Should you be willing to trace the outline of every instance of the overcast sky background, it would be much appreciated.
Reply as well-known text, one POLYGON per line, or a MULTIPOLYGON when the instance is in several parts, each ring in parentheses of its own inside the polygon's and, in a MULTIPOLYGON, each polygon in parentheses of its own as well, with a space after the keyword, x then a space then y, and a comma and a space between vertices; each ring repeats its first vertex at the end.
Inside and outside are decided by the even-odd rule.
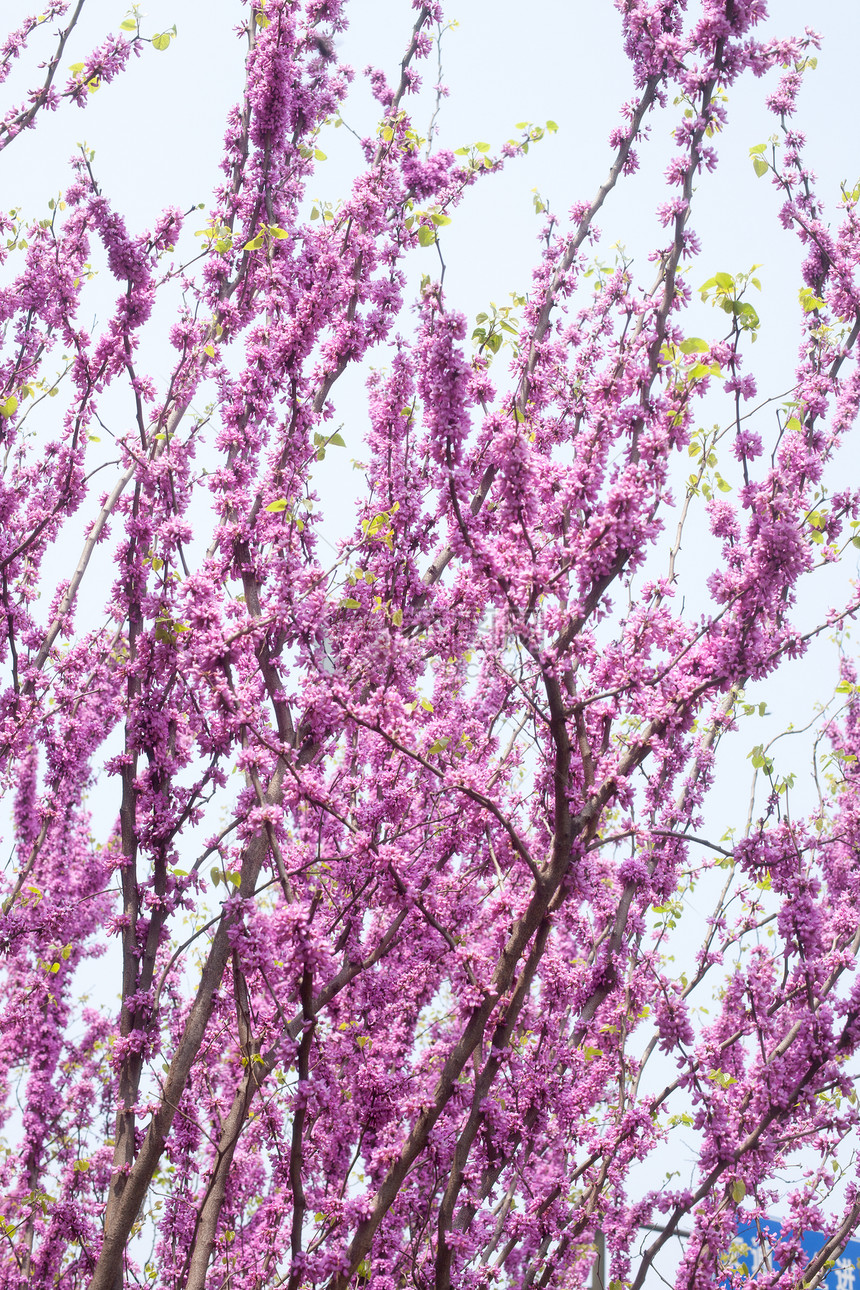
MULTIPOLYGON (((612 159, 606 139, 633 91, 629 67, 620 45, 620 17, 610 0, 518 4, 513 0, 451 0, 446 15, 459 24, 443 36, 441 78, 449 90, 438 118, 438 145, 453 148, 485 139, 495 153, 520 121, 556 121, 559 130, 468 192, 443 235, 446 302, 472 319, 490 303, 528 290, 542 226, 532 204, 535 189, 562 218, 575 200, 592 198, 612 159)), ((0 154, 2 203, 39 215, 69 180, 68 161, 81 140, 95 150, 94 170, 100 184, 135 233, 150 226, 164 206, 207 204, 216 182, 226 113, 241 93, 245 45, 233 30, 245 10, 231 0, 153 0, 142 8, 144 35, 177 26, 178 36, 165 53, 147 47, 116 82, 91 96, 85 112, 70 106, 40 119, 38 131, 0 154)), ((748 150, 769 138, 776 126, 763 101, 777 78, 746 79, 730 93, 728 126, 718 139, 720 167, 699 179, 691 221, 704 246, 689 275, 694 288, 717 271, 741 272, 758 263, 764 292, 754 300, 762 321, 759 342, 747 355, 763 399, 790 389, 796 360, 800 250, 795 237, 778 224, 779 194, 753 171, 748 150)), ((860 7, 851 0, 780 0, 763 30, 772 35, 793 34, 812 24, 823 36, 818 68, 807 76, 798 123, 808 136, 807 158, 820 176, 820 192, 834 214, 841 180, 860 179, 860 144, 851 95, 860 49, 860 7)), ((654 277, 647 253, 666 240, 653 212, 665 196, 662 179, 678 109, 654 113, 638 175, 623 180, 598 217, 601 254, 611 261, 613 243, 622 242, 641 283, 654 277)), ((714 821, 735 818, 748 795, 748 747, 774 735, 791 720, 804 725, 817 699, 829 696, 836 679, 835 653, 825 640, 765 691, 773 717, 734 736, 733 772, 722 774, 713 795, 714 821)), ((357 71, 342 117, 359 136, 373 134, 380 114, 361 71, 369 64, 383 68, 393 82, 415 17, 407 0, 355 0, 350 29, 336 40, 337 56, 357 71)), ((334 391, 335 425, 343 422, 347 454, 331 451, 315 479, 329 514, 323 533, 333 547, 353 529, 352 495, 359 480, 346 461, 359 456, 366 419, 362 370, 344 376, 334 391)), ((308 199, 343 197, 363 163, 357 140, 345 129, 329 129, 318 142, 327 155, 308 189, 308 199)), ((65 67, 84 58, 129 13, 124 4, 91 0, 63 58, 65 67)), ((811 624, 828 598, 844 603, 849 557, 806 591, 800 617, 811 624)), ((165 336, 172 314, 166 307, 147 330, 144 352, 150 371, 166 386, 173 355, 165 336)), ((696 520, 682 550, 681 571, 706 573, 716 545, 696 520)), ((435 55, 421 65, 426 89, 420 101, 408 101, 420 131, 431 118, 437 70, 435 55)), ((716 335, 720 326, 711 309, 696 302, 684 324, 689 335, 716 335)), ((87 307, 108 316, 116 284, 103 272, 87 307)), ((56 553, 57 577, 69 572, 78 555, 72 526, 56 553)), ((434 249, 416 251, 409 270, 415 287, 421 274, 439 272, 434 249)), ((702 410, 702 424, 732 419, 730 400, 713 396, 702 410)), ((12 102, 33 79, 26 59, 3 91, 2 103, 12 102)), ((121 430, 133 409, 124 393, 106 401, 121 430)), ((205 211, 189 217, 180 250, 192 254, 194 229, 206 226, 205 211)), ((108 549, 99 551, 104 591, 113 577, 108 549)), ((844 451, 845 468, 856 478, 859 455, 852 443, 844 451)), ((22 0, 4 0, 11 21, 26 11, 22 0)), ((803 770, 806 753, 788 758, 779 768, 803 770)), ((759 427, 767 440, 774 409, 765 410, 759 427)), ((687 585, 689 598, 701 593, 702 576, 687 585)))

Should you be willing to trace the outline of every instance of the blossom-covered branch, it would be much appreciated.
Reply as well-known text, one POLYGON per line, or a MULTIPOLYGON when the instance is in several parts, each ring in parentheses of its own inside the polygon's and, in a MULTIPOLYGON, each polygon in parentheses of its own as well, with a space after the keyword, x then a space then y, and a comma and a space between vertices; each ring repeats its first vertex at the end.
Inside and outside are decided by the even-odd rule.
MULTIPOLYGON (((794 119, 816 38, 761 39, 761 0, 617 0, 633 91, 610 138, 606 179, 563 219, 547 213, 529 292, 470 329, 441 281, 409 275, 482 183, 544 134, 529 125, 500 149, 435 150, 442 90, 433 85, 431 141, 421 136, 422 70, 445 23, 439 3, 404 5, 404 55, 394 74, 368 69, 381 117, 339 205, 311 200, 324 135, 346 110, 353 72, 339 60, 338 36, 365 16, 344 0, 272 0, 244 12, 244 94, 227 119, 220 181, 198 230, 183 199, 142 232, 103 188, 92 149, 80 147, 47 219, 4 213, 0 411, 0 764, 12 859, 2 882, 3 1005, 0 1074, 8 1149, 0 1161, 3 1283, 111 1290, 121 1287, 536 1287, 585 1284, 604 1237, 612 1287, 649 1285, 673 1236, 686 1233, 675 1284, 693 1289, 751 1284, 731 1252, 737 1230, 781 1209, 784 1228, 755 1284, 786 1287, 821 1278, 860 1218, 851 1160, 858 1119, 851 1075, 860 1037, 858 830, 859 687, 844 635, 832 702, 814 719, 812 793, 800 800, 772 745, 755 745, 749 818, 714 830, 709 796, 733 741, 762 708, 748 697, 825 633, 843 633, 860 606, 854 584, 811 621, 805 587, 859 545, 860 499, 839 458, 859 409, 858 189, 828 217, 794 119), (760 328, 755 271, 711 274, 694 227, 728 118, 728 91, 746 77, 763 77, 779 133, 753 154, 801 248, 796 361, 770 439, 749 357, 760 328), (675 145, 645 280, 623 252, 604 265, 595 221, 649 158, 649 129, 668 113, 675 145), (352 516, 328 496, 321 462, 358 443, 352 516), (94 335, 81 321, 99 257, 115 295, 94 335), (689 1173, 686 1185, 654 1184, 654 1167, 673 1151, 689 1173), (117 978, 89 999, 82 985, 103 955, 117 978), (363 375, 367 427, 344 389, 349 372, 363 375), (699 521, 706 556, 694 565, 681 539, 699 521), (811 1228, 832 1234, 810 1263, 801 1238, 811 1228), (170 363, 157 346, 169 308, 170 363)), ((82 8, 55 1, 0 46, 0 81, 48 17, 64 20, 43 84, 3 118, 1 147, 66 97, 81 105, 146 45, 135 15, 55 91, 52 83, 82 8)))

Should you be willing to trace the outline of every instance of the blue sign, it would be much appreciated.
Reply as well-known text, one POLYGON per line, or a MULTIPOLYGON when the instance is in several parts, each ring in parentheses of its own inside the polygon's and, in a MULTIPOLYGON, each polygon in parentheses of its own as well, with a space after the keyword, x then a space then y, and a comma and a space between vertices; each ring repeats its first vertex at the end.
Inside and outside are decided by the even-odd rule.
MULTIPOLYGON (((758 1222, 739 1226, 737 1236, 732 1248, 734 1267, 745 1270, 750 1277, 754 1277, 762 1269, 778 1269, 779 1265, 772 1257, 771 1252, 781 1236, 783 1226, 776 1220, 762 1220, 758 1222)), ((860 1241, 849 1241, 844 1250, 834 1261, 820 1285, 823 1290, 860 1290, 860 1241)), ((826 1245, 829 1238, 828 1234, 817 1232, 804 1232, 800 1243, 809 1261, 826 1245)))

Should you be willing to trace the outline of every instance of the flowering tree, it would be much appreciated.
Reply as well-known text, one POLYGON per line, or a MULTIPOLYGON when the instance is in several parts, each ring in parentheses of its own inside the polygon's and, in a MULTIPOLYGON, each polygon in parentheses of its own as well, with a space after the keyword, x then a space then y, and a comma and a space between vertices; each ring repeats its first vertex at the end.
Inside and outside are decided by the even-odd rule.
MULTIPOLYGON (((227 124, 221 183, 191 258, 176 208, 143 233, 113 208, 86 148, 47 219, 4 214, 0 428, 3 437, 0 744, 13 853, 2 884, 2 1285, 76 1288, 585 1286, 605 1233, 609 1284, 642 1288, 672 1235, 685 1231, 678 1286, 750 1285, 730 1251, 735 1230, 780 1205, 788 1219, 755 1284, 818 1286, 860 1219, 860 1193, 844 1173, 858 1117, 849 1071, 860 1038, 859 711, 853 666, 843 651, 835 701, 816 727, 814 795, 799 814, 766 746, 753 750, 761 793, 736 838, 712 837, 705 809, 723 738, 752 710, 743 693, 859 609, 854 586, 816 624, 800 619, 800 581, 858 544, 860 493, 845 485, 837 450, 860 402, 857 189, 826 223, 793 115, 813 39, 757 40, 764 0, 617 0, 635 96, 622 108, 604 184, 564 220, 549 214, 529 294, 470 329, 429 276, 414 301, 406 266, 426 266, 464 194, 542 134, 529 126, 500 150, 435 151, 409 110, 443 19, 438 3, 417 1, 398 81, 371 74, 381 119, 351 192, 336 209, 311 208, 306 191, 351 79, 334 43, 348 20, 344 0, 272 0, 245 12, 246 90, 227 124), (759 327, 751 275, 716 272, 694 303, 686 273, 700 250, 690 217, 694 189, 706 194, 729 89, 740 77, 766 75, 776 134, 752 159, 782 195, 781 223, 803 243, 795 386, 776 417, 758 418, 746 356, 759 327), (595 216, 625 183, 657 111, 673 116, 675 148, 648 282, 623 261, 594 273, 595 216), (340 376, 367 361, 368 430, 351 537, 327 560, 318 461, 345 445, 334 418, 340 376), (160 301, 172 302, 173 367, 165 384, 142 362, 160 301), (113 314, 94 336, 81 323, 99 255, 116 284, 113 314), (711 528, 705 572, 681 558, 681 535, 700 514, 711 528), (713 906, 684 942, 676 927, 694 883, 713 906), (680 1133, 690 1173, 664 1185, 665 1154, 680 1133), (56 585, 56 554, 81 534, 73 575, 56 585), (103 953, 122 979, 87 1000, 103 953), (810 1264, 800 1235, 818 1226, 829 1239, 810 1264), (115 806, 90 814, 86 794, 105 782, 115 806), (721 420, 713 431, 698 428, 703 399, 721 420), (714 334, 688 335, 693 307, 714 334)), ((62 58, 85 1, 53 0, 2 45, 2 77, 51 23, 60 33, 26 100, 0 122, 0 148, 23 150, 46 112, 84 106, 138 54, 169 47, 172 32, 146 33, 137 14, 63 80, 62 58)))

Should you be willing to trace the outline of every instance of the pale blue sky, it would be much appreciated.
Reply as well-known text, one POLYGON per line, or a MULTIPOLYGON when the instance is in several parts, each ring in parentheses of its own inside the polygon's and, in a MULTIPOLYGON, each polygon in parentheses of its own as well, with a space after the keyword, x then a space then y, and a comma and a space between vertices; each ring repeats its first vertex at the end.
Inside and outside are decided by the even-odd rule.
MULTIPOLYGON (((562 216, 574 200, 591 198, 609 164, 608 134, 618 120, 618 105, 632 94, 630 71, 619 45, 620 17, 609 0, 566 3, 451 0, 448 16, 459 23, 443 40, 443 79, 451 89, 439 116, 439 143, 451 147, 486 139, 495 150, 521 120, 558 122, 559 131, 471 190, 443 235, 448 303, 462 308, 470 320, 492 300, 504 304, 510 291, 527 291, 542 223, 533 210, 532 189, 537 189, 562 216)), ((232 31, 244 10, 232 0, 151 0, 143 8, 146 35, 177 25, 178 37, 163 54, 148 48, 113 85, 100 88, 84 113, 71 106, 42 119, 37 133, 0 154, 0 188, 6 208, 19 204, 36 216, 69 180, 68 159, 81 139, 96 151, 94 172, 134 232, 150 225, 164 205, 206 202, 216 181, 225 112, 240 94, 244 46, 232 31)), ((729 98, 730 125, 718 141, 722 160, 715 174, 702 176, 691 222, 703 239, 703 251, 690 274, 694 287, 718 270, 739 271, 760 263, 762 333, 752 356, 762 397, 790 387, 796 351, 798 243, 778 224, 779 195, 752 171, 748 148, 765 140, 775 127, 763 103, 774 78, 746 80, 729 98)), ((860 178, 860 144, 852 102, 860 42, 860 7, 849 0, 779 0, 766 27, 773 34, 791 34, 812 20, 824 38, 818 69, 808 77, 799 122, 809 137, 808 158, 822 176, 822 193, 834 206, 840 179, 860 178)), ((599 217, 605 253, 620 238, 645 282, 653 277, 646 253, 666 239, 653 214, 663 196, 662 171, 672 149, 670 116, 655 114, 639 174, 621 183, 599 217)), ((350 31, 337 40, 338 55, 358 72, 343 116, 361 134, 373 132, 379 114, 360 71, 370 62, 395 75, 414 17, 408 0, 355 0, 350 31)), ((790 715, 803 716, 823 676, 825 692, 833 677, 832 655, 818 653, 773 691, 773 734, 790 715)), ((328 155, 308 193, 333 199, 345 193, 362 159, 356 142, 344 128, 319 141, 328 155)), ((358 479, 333 451, 317 476, 320 489, 334 504, 325 532, 332 543, 351 529, 349 497, 358 479)), ((85 56, 129 12, 123 2, 91 0, 63 59, 64 68, 85 56)), ((363 372, 354 372, 335 388, 336 423, 344 422, 349 457, 360 457, 364 423, 363 372)), ((163 325, 148 328, 145 353, 154 375, 166 381, 172 356, 163 325)), ((102 274, 87 308, 107 316, 114 285, 102 274)), ((58 577, 78 555, 72 525, 56 553, 58 577)), ((698 305, 685 328, 695 334, 713 334, 712 312, 698 305)), ((104 407, 120 429, 130 414, 125 395, 111 395, 104 407)), ((439 271, 434 250, 413 256, 412 277, 439 271)), ((22 90, 27 59, 0 93, 0 104, 10 103, 22 90)), ((206 224, 203 212, 188 221, 183 251, 195 246, 193 230, 206 224)), ((19 0, 6 0, 4 11, 10 24, 30 7, 19 0)), ((746 742, 767 736, 764 729, 737 736, 744 775, 746 742)), ((427 123, 433 103, 426 96, 415 112, 419 129, 427 123)), ((850 570, 843 565, 832 580, 837 600, 850 570)), ((437 79, 435 56, 421 67, 428 86, 437 79)), ((726 785, 726 809, 738 796, 737 782, 726 785)), ((856 477, 857 452, 851 448, 845 461, 856 477)), ((112 575, 104 548, 102 590, 112 575)), ((714 421, 731 413, 717 404, 714 421)))

